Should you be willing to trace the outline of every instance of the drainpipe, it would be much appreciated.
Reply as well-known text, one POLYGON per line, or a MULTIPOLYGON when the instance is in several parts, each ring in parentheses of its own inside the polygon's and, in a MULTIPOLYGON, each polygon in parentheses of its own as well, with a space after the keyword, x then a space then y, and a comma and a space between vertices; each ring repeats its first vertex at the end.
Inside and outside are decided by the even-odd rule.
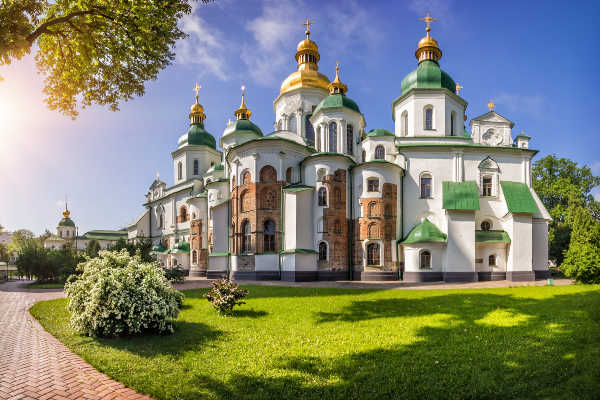
POLYGON ((284 227, 284 216, 285 216, 284 212, 283 183, 280 188, 280 212, 281 216, 280 221, 281 221, 280 225, 281 233, 281 249, 279 253, 278 262, 278 267, 279 279, 281 280, 282 271, 281 270, 281 259, 282 255, 281 252, 284 248, 285 247, 284 242, 284 234, 285 236, 284 227))
POLYGON ((229 278, 230 274, 230 256, 229 252, 230 248, 230 235, 231 215, 231 203, 232 202, 228 201, 227 208, 227 240, 226 238, 227 246, 227 275, 229 278))
POLYGON ((354 230, 353 225, 354 227, 353 214, 353 170, 352 166, 349 170, 349 177, 350 181, 349 190, 350 219, 349 224, 349 242, 348 257, 349 263, 348 261, 349 280, 352 281, 353 279, 353 259, 352 259, 354 244, 354 239, 353 234, 354 230))
MULTIPOLYGON (((404 180, 405 172, 403 169, 401 176, 401 200, 400 221, 400 240, 403 239, 403 226, 404 204, 404 180)), ((403 280, 403 274, 399 267, 398 272, 398 274, 399 280, 403 280)), ((399 251, 400 245, 399 247, 398 239, 397 241, 397 255, 399 256, 400 252, 399 251)))

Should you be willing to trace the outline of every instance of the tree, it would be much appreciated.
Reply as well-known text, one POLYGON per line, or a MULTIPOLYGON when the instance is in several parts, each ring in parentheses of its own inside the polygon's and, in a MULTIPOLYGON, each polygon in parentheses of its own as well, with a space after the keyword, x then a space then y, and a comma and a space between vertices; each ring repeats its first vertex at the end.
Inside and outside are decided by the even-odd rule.
MULTIPOLYGON (((48 107, 75 118, 78 114, 77 104, 84 108, 93 104, 108 105, 112 111, 118 110, 118 103, 144 94, 146 81, 156 79, 159 72, 173 61, 175 42, 187 35, 178 28, 178 21, 183 15, 191 13, 191 7, 187 0, 2 0, 0 4, 0 66, 9 64, 14 60, 19 60, 37 46, 36 62, 39 72, 45 76, 44 91, 48 107)), ((206 4, 212 0, 200 0, 206 4)))
POLYGON ((565 256, 561 269, 567 276, 583 283, 600 283, 600 222, 594 217, 590 211, 583 207, 575 207, 569 216, 572 229, 570 244, 565 256))
POLYGON ((533 187, 553 219, 549 227, 549 257, 560 265, 563 261, 564 255, 571 242, 572 225, 569 220, 569 215, 574 213, 577 208, 585 208, 595 220, 600 220, 600 205, 594 198, 591 192, 596 186, 600 185, 600 178, 593 175, 589 167, 585 166, 579 168, 576 162, 563 158, 558 158, 554 155, 549 155, 535 162, 533 170, 533 187))
POLYGON ((11 253, 17 252, 27 244, 32 241, 34 241, 34 234, 30 231, 25 229, 21 229, 14 232, 12 236, 11 241, 9 244, 8 248, 11 253))
POLYGON ((88 243, 85 250, 88 257, 93 258, 97 257, 100 250, 101 249, 100 244, 97 239, 91 239, 88 243))

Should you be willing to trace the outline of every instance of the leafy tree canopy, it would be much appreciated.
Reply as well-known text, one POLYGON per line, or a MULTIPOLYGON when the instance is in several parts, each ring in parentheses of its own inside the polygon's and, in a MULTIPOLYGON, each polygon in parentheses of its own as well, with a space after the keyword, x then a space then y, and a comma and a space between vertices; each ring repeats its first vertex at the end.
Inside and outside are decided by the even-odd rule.
POLYGON ((21 229, 14 232, 8 247, 10 252, 17 252, 21 250, 24 246, 34 241, 34 234, 30 231, 25 229, 21 229))
MULTIPOLYGON (((93 104, 107 105, 113 110, 118 110, 118 103, 144 94, 146 81, 156 79, 159 72, 173 61, 175 42, 186 35, 178 28, 178 19, 191 12, 191 7, 187 0, 1 0, 0 5, 0 66, 9 64, 14 60, 18 60, 33 50, 37 50, 35 58, 39 70, 45 77, 44 91, 48 108, 76 118, 78 106, 84 108, 93 104)), ((212 0, 200 0, 205 4, 212 0)))

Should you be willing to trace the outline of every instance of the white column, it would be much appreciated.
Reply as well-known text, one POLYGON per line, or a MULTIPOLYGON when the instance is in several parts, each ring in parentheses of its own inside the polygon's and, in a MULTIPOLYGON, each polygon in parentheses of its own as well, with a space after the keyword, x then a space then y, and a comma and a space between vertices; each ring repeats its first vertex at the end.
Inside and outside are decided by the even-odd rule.
POLYGON ((457 164, 458 170, 458 182, 462 182, 464 179, 464 153, 462 150, 457 152, 458 156, 458 166, 457 164))
POLYGON ((285 152, 281 151, 280 150, 279 157, 279 163, 278 178, 277 176, 278 181, 283 181, 285 180, 284 169, 284 160, 286 156, 285 152))
POLYGON ((329 139, 328 128, 328 124, 324 123, 323 124, 322 128, 323 136, 323 144, 322 151, 325 152, 329 151, 329 139))
POLYGON ((345 125, 346 127, 346 122, 342 120, 338 120, 338 127, 339 125, 338 132, 342 132, 339 134, 340 138, 337 143, 341 143, 341 145, 338 149, 338 153, 346 154, 346 147, 347 149, 346 142, 346 136, 345 131, 346 133, 345 125))
POLYGON ((259 181, 259 177, 258 176, 259 172, 257 169, 257 159, 259 158, 259 154, 257 153, 253 153, 252 156, 253 161, 252 162, 252 170, 253 168, 252 178, 254 182, 258 182, 259 181))

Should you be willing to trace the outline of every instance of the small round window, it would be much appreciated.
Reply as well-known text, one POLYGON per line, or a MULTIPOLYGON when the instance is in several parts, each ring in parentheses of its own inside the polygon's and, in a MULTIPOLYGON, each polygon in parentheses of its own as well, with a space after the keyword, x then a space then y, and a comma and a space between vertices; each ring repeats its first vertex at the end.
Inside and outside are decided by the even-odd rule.
POLYGON ((491 225, 489 221, 483 221, 481 224, 481 230, 485 231, 489 231, 491 229, 491 225))

